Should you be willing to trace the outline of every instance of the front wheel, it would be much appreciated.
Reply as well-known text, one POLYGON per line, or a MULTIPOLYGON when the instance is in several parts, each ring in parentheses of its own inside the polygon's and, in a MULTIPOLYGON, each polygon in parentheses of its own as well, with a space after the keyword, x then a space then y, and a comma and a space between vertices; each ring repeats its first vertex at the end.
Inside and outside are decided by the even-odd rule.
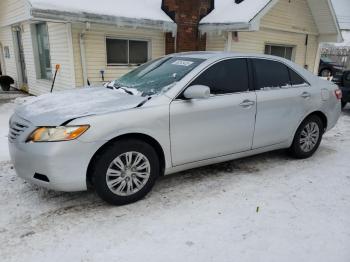
POLYGON ((300 159, 308 158, 312 156, 318 148, 321 142, 323 133, 324 131, 324 127, 321 119, 317 115, 312 115, 303 121, 299 127, 296 133, 294 138, 293 143, 289 149, 289 151, 293 157, 300 159))
POLYGON ((152 188, 160 172, 159 162, 157 153, 151 145, 142 141, 133 139, 127 139, 110 144, 102 153, 98 155, 93 166, 93 172, 92 176, 95 189, 98 195, 107 202, 114 205, 122 205, 131 203, 142 199, 152 188))

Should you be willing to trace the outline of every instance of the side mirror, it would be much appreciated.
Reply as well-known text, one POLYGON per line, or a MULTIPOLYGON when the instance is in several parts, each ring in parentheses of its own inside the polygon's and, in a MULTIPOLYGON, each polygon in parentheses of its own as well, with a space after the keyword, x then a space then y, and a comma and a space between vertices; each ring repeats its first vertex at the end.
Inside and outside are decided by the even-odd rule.
POLYGON ((210 97, 210 89, 208 86, 200 85, 194 85, 187 88, 184 93, 184 97, 187 99, 206 99, 210 97))

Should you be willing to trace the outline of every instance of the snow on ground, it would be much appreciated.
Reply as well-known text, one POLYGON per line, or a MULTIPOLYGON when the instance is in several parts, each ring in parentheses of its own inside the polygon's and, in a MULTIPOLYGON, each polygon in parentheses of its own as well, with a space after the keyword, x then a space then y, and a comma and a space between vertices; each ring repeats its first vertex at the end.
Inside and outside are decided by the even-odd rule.
POLYGON ((13 103, 0 104, 0 261, 167 261, 259 261, 278 262, 289 261, 350 262, 350 161, 350 108, 344 112, 336 128, 326 134, 319 150, 313 158, 306 160, 295 160, 286 156, 283 151, 274 152, 193 170, 162 178, 151 193, 142 201, 122 207, 113 207, 105 204, 93 192, 71 193, 53 192, 30 185, 16 176, 6 152, 7 145, 6 138, 8 118, 13 108, 13 103))

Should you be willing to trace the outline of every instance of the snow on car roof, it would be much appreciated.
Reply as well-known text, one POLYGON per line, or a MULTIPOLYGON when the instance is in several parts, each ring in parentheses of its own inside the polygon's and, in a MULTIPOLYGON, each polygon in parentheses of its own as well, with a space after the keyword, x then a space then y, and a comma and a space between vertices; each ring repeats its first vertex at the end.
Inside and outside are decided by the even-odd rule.
POLYGON ((102 15, 140 19, 156 20, 159 21, 173 22, 163 11, 161 8, 161 4, 162 0, 100 0, 96 1, 78 0, 29 0, 32 8, 44 10, 50 10, 67 12, 78 13, 88 13, 102 15))
POLYGON ((230 0, 215 0, 215 7, 213 11, 208 15, 201 20, 200 24, 219 23, 247 23, 251 21, 265 6, 271 2, 271 0, 245 0, 238 4, 234 2, 236 1, 230 0))

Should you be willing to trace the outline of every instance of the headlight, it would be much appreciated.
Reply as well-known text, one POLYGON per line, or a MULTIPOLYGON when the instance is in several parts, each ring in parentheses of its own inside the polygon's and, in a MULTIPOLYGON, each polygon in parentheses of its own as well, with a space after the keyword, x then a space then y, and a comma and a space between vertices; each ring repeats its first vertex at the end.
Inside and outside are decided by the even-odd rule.
POLYGON ((49 127, 41 127, 37 129, 28 137, 27 142, 45 142, 66 141, 73 140, 77 138, 83 134, 89 127, 89 125, 84 125, 80 126, 71 126, 49 127))

